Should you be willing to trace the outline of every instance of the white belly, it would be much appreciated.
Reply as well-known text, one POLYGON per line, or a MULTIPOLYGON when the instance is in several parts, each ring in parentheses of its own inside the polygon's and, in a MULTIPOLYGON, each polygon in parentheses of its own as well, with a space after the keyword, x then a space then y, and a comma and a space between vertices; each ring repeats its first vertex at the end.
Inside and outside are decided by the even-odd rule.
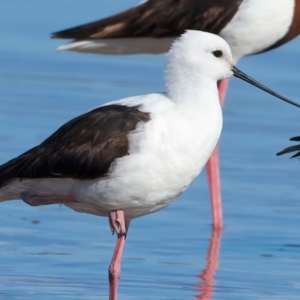
MULTIPOLYGON (((116 209, 124 210, 126 218, 130 219, 154 212, 166 206, 186 189, 198 175, 206 163, 218 141, 222 125, 221 111, 217 111, 216 120, 211 120, 209 128, 202 128, 191 122, 181 122, 179 117, 176 124, 168 122, 166 116, 161 120, 151 121, 130 136, 132 144, 129 155, 118 159, 107 178, 77 182, 72 192, 72 196, 78 201, 98 208, 98 213, 106 215, 110 211, 116 209), (134 144, 134 140, 140 140, 138 144, 134 144), (171 128, 166 124, 172 124, 171 128), (150 130, 151 134, 147 135, 150 130)), ((77 209, 82 210, 77 204, 77 209)))
POLYGON ((77 211, 106 216, 110 211, 120 209, 124 210, 125 218, 129 220, 161 209, 166 206, 186 189, 198 175, 206 163, 218 141, 222 125, 222 114, 219 104, 209 114, 205 110, 199 112, 196 108, 186 116, 182 108, 169 110, 166 112, 154 114, 149 122, 139 124, 136 130, 128 135, 130 144, 129 155, 120 158, 115 161, 107 176, 92 180, 79 180, 68 178, 31 179, 19 181, 18 177, 0 190, 0 200, 20 199, 20 193, 26 191, 36 193, 40 195, 63 196, 70 196, 80 203, 66 205, 77 211))
POLYGON ((257 53, 262 51, 273 45, 273 44, 286 35, 291 25, 293 18, 295 4, 295 0, 244 0, 240 6, 237 13, 224 29, 220 32, 220 36, 224 38, 229 44, 231 48, 235 62, 244 56, 257 53))

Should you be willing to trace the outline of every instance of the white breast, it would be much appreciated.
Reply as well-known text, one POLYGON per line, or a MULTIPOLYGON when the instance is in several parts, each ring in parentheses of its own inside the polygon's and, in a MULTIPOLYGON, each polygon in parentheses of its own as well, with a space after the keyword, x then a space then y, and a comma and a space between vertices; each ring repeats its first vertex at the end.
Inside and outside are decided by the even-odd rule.
POLYGON ((130 155, 118 159, 109 176, 103 179, 78 182, 72 192, 73 197, 80 202, 93 206, 99 211, 108 212, 115 209, 123 209, 127 219, 135 218, 161 209, 167 205, 185 190, 193 181, 203 168, 216 144, 220 135, 222 124, 221 110, 217 109, 214 114, 207 115, 208 119, 195 111, 195 118, 191 114, 187 119, 180 110, 172 109, 165 112, 154 114, 149 122, 142 124, 129 136, 130 142, 130 155))
POLYGON ((266 49, 286 35, 291 25, 293 17, 295 5, 295 0, 244 0, 240 6, 235 16, 220 33, 220 36, 224 38, 229 44, 231 48, 235 62, 244 56, 257 53, 266 49))
POLYGON ((219 138, 222 125, 222 116, 220 107, 218 103, 208 111, 200 107, 193 107, 192 112, 187 105, 177 106, 164 95, 154 94, 145 96, 128 98, 118 102, 129 105, 140 105, 141 110, 151 111, 151 121, 144 123, 140 123, 135 131, 131 132, 128 137, 130 144, 129 155, 120 158, 115 161, 109 175, 103 178, 82 181, 69 178, 58 178, 30 179, 21 181, 17 178, 0 190, 0 200, 18 199, 22 191, 30 191, 34 193, 58 196, 70 195, 81 203, 66 205, 77 211, 106 216, 111 210, 123 209, 127 219, 135 218, 161 209, 167 205, 185 190, 201 171, 207 161, 219 138))

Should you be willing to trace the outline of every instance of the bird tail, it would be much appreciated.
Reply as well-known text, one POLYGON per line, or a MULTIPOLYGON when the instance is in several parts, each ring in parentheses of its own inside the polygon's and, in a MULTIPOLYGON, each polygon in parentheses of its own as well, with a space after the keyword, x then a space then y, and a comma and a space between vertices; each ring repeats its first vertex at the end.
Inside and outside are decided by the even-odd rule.
POLYGON ((4 164, 0 166, 0 202, 7 200, 18 199, 20 194, 16 191, 8 189, 7 185, 13 178, 17 177, 17 170, 19 166, 18 159, 13 159, 4 164))
POLYGON ((56 32, 52 34, 52 38, 72 39, 79 40, 88 38, 93 39, 113 38, 128 37, 141 36, 141 31, 145 31, 150 30, 155 25, 157 21, 154 16, 154 10, 151 3, 146 2, 119 13, 103 19, 56 32), (148 15, 150 14, 152 18, 148 15), (144 20, 147 19, 147 22, 144 20))
POLYGON ((58 48, 59 51, 73 51, 100 54, 121 54, 126 55, 144 53, 160 54, 168 51, 174 39, 184 31, 169 30, 163 29, 158 25, 162 22, 157 20, 159 16, 159 11, 164 11, 167 1, 160 1, 159 5, 155 5, 150 1, 141 4, 122 12, 106 18, 53 33, 51 38, 70 39, 74 40, 69 43, 58 48))

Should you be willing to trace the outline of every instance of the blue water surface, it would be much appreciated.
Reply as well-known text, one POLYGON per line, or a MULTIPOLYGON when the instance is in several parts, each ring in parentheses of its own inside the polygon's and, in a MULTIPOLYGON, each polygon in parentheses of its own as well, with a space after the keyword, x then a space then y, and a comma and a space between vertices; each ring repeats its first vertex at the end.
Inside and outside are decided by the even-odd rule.
MULTIPOLYGON (((205 174, 201 174, 189 189, 171 205, 162 211, 133 221, 126 241, 118 299, 231 299, 300 299, 300 199, 299 194, 300 164, 298 160, 275 156, 276 152, 291 144, 287 139, 300 134, 300 110, 272 97, 237 79, 231 80, 224 110, 224 128, 221 140, 221 164, 223 203, 225 227, 222 236, 211 233, 211 215, 205 174)), ((66 121, 105 102, 133 95, 164 91, 163 76, 164 55, 108 56, 73 53, 59 53, 55 49, 65 41, 50 39, 50 33, 62 29, 101 18, 135 5, 137 0, 110 1, 106 0, 75 1, 71 0, 36 1, 9 0, 0 4, 0 165, 39 143, 66 121)), ((107 219, 78 213, 60 205, 32 208, 20 201, 1 202, 0 225, 0 299, 107 299, 108 291, 107 271, 116 238, 111 236, 107 219)), ((300 79, 299 38, 271 52, 241 60, 239 68, 266 85, 300 103, 300 79)))

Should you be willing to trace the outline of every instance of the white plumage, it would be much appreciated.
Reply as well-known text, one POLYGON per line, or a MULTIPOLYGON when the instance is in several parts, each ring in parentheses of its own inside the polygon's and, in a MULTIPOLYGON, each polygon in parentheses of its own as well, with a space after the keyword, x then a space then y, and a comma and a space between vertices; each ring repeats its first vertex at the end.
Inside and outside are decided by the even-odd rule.
POLYGON ((105 216, 112 210, 123 209, 126 221, 153 212, 166 206, 186 189, 193 181, 201 171, 218 141, 222 126, 222 115, 218 96, 217 81, 222 78, 231 76, 232 58, 228 44, 222 38, 206 33, 188 30, 182 37, 175 42, 168 55, 165 76, 167 94, 152 94, 123 99, 106 104, 106 106, 116 104, 129 107, 139 105, 139 110, 146 113, 150 113, 150 121, 145 123, 140 122, 134 131, 128 133, 129 145, 129 155, 116 159, 105 177, 88 180, 81 180, 69 178, 29 179, 20 181, 17 177, 0 189, 0 200, 19 199, 21 193, 27 191, 33 194, 60 197, 69 196, 80 203, 67 205, 78 211, 87 212, 105 216), (217 50, 223 51, 222 57, 215 57, 213 52, 217 50))
POLYGON ((227 41, 230 46, 235 62, 248 55, 252 55, 264 51, 273 45, 287 34, 289 30, 293 20, 295 5, 295 0, 243 0, 237 12, 229 23, 220 31, 219 35, 227 41))

